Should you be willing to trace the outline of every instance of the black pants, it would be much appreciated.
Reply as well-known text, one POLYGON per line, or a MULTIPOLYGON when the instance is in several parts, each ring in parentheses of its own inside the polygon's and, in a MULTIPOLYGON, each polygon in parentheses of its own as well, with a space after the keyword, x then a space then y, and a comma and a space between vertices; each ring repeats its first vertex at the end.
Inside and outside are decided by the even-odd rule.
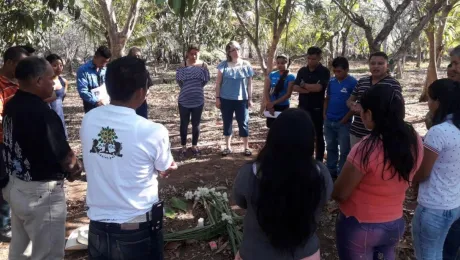
POLYGON ((141 106, 136 109, 136 114, 145 118, 148 119, 148 106, 146 101, 144 101, 141 106))
POLYGON ((121 230, 120 225, 119 224, 90 221, 88 240, 88 259, 93 260, 116 260, 120 259, 145 260, 163 260, 163 235, 161 230, 150 232, 150 225, 146 222, 140 223, 139 229, 133 230, 121 230))
MULTIPOLYGON (((289 105, 275 105, 274 108, 275 111, 277 111, 281 112, 289 108, 289 105)), ((269 129, 271 125, 272 125, 276 118, 267 118, 266 123, 266 125, 269 129)))
POLYGON ((83 102, 84 112, 87 113, 91 110, 97 107, 97 105, 96 104, 92 104, 88 102, 84 101, 83 102))
POLYGON ((322 162, 324 158, 325 146, 323 130, 324 121, 323 114, 323 109, 321 108, 314 109, 302 107, 303 106, 298 107, 308 112, 313 122, 315 128, 316 138, 316 157, 315 155, 316 160, 320 161, 322 162))
POLYGON ((201 117, 203 109, 203 105, 193 108, 188 108, 184 107, 179 103, 180 123, 180 130, 181 144, 182 146, 186 145, 187 139, 187 132, 189 123, 191 117, 192 129, 192 145, 195 146, 197 145, 200 132, 201 117))

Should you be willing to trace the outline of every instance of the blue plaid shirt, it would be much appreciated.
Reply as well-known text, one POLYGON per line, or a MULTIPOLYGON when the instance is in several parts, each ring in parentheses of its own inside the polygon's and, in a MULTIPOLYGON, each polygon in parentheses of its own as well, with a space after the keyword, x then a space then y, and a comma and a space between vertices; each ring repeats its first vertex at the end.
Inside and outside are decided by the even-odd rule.
POLYGON ((96 88, 105 83, 106 71, 106 67, 102 68, 97 71, 92 59, 79 68, 77 72, 77 78, 76 82, 78 91, 80 96, 84 101, 93 104, 97 104, 98 100, 91 91, 92 89, 96 88))

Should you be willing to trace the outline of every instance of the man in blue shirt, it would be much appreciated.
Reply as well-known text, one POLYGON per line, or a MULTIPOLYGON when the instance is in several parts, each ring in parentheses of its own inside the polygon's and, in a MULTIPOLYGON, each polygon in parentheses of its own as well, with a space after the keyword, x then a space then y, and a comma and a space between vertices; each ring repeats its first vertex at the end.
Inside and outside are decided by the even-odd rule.
POLYGON ((353 113, 348 108, 346 103, 357 83, 356 79, 348 74, 349 68, 349 64, 346 58, 342 57, 337 57, 332 61, 333 71, 335 75, 330 81, 326 93, 326 97, 324 103, 324 130, 327 147, 327 162, 326 164, 332 176, 335 177, 339 174, 347 158, 350 148, 350 144, 349 131, 351 120, 353 113), (339 158, 339 145, 340 147, 340 161, 339 158))
POLYGON ((79 94, 82 99, 85 113, 89 112, 93 108, 104 105, 102 100, 100 100, 90 91, 101 86, 105 83, 106 65, 110 60, 111 56, 111 52, 106 46, 102 46, 97 49, 92 60, 89 61, 80 67, 77 72, 77 87, 79 94))

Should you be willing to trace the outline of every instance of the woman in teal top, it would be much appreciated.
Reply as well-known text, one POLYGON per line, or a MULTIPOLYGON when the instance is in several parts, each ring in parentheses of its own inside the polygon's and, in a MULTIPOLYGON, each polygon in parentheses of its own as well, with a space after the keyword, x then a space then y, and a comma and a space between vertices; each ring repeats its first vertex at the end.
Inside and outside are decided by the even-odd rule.
POLYGON ((251 64, 239 57, 240 44, 232 40, 226 47, 227 60, 221 63, 217 66, 218 72, 216 83, 216 107, 221 110, 223 125, 223 131, 226 143, 226 147, 221 154, 225 156, 232 153, 231 144, 233 116, 234 112, 239 128, 239 136, 242 137, 244 146, 244 155, 251 157, 252 153, 248 145, 249 127, 248 129, 249 113, 248 108, 252 106, 252 78, 254 74, 251 64))
MULTIPOLYGON (((289 108, 290 104, 290 99, 293 89, 295 77, 291 72, 290 74, 287 65, 288 61, 288 57, 284 55, 280 55, 276 57, 277 68, 278 70, 271 72, 267 78, 266 76, 265 83, 264 95, 265 99, 266 109, 270 114, 274 115, 275 111, 283 111, 289 108)), ((269 128, 275 119, 276 118, 267 118, 267 127, 269 128)))

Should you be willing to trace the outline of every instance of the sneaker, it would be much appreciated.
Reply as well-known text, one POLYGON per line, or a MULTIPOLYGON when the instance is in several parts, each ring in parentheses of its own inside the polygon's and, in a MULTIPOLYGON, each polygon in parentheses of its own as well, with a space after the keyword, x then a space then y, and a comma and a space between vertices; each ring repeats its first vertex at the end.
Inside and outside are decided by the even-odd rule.
POLYGON ((8 227, 0 231, 0 242, 10 242, 12 237, 11 227, 8 227))

